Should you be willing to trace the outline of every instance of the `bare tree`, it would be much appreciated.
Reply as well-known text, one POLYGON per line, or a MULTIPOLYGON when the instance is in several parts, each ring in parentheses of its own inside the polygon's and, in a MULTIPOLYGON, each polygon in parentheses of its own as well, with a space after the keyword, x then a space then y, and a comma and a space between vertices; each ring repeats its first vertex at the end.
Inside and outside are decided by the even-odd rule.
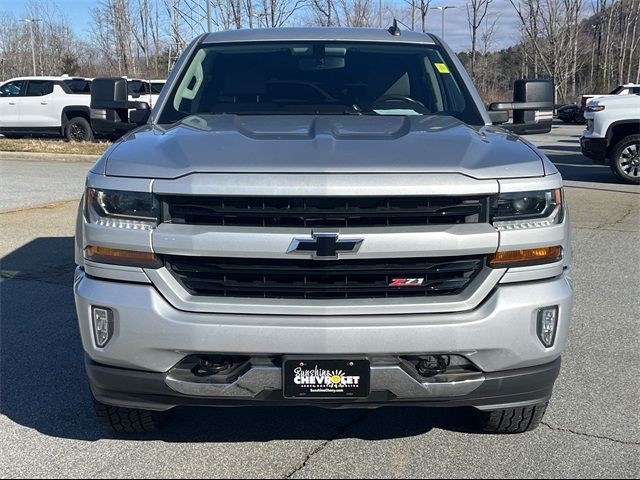
POLYGON ((335 0, 311 0, 310 5, 313 15, 313 24, 327 27, 340 25, 340 21, 337 13, 337 9, 335 4, 335 0))
POLYGON ((134 53, 136 42, 134 31, 132 4, 129 0, 101 0, 92 11, 92 42, 96 51, 100 52, 110 66, 120 74, 137 75, 136 57, 134 53))
POLYGON ((267 26, 273 28, 285 26, 294 14, 300 10, 305 6, 306 0, 262 0, 261 5, 262 12, 257 14, 264 17, 267 26))
POLYGON ((480 28, 487 15, 489 6, 494 0, 470 0, 470 2, 467 6, 467 16, 471 34, 471 75, 474 80, 476 79, 475 72, 476 56, 478 35, 478 31, 480 28))
POLYGON ((373 27, 376 23, 376 15, 377 11, 373 0, 336 0, 338 7, 340 16, 342 20, 342 25, 349 27, 373 27))
POLYGON ((571 42, 570 31, 567 27, 571 2, 577 0, 543 0, 544 4, 539 0, 510 0, 519 17, 527 40, 531 44, 547 75, 554 81, 557 93, 562 100, 567 98, 566 85, 571 73, 571 42), (536 17, 534 22, 527 16, 532 14, 536 17), (534 24, 538 30, 537 35, 532 27, 534 24))
POLYGON ((422 32, 426 32, 426 27, 427 17, 430 7, 432 0, 419 0, 418 5, 418 11, 420 16, 421 28, 422 32))
MULTIPOLYGON (((494 40, 497 29, 497 23, 501 16, 497 16, 490 21, 488 19, 485 23, 480 36, 480 44, 482 59, 482 69, 480 77, 481 83, 481 90, 484 92, 489 92, 489 84, 496 84, 489 77, 490 72, 495 69, 491 69, 489 64, 491 51, 494 49, 494 40)), ((474 61, 472 57, 472 62, 474 61)))
POLYGON ((415 31, 419 22, 421 32, 426 32, 426 21, 432 0, 403 0, 408 5, 409 9, 409 16, 408 20, 410 24, 411 29, 415 31))
MULTIPOLYGON (((160 76, 170 68, 191 39, 207 29, 207 1, 211 9, 213 30, 252 28, 256 26, 275 27, 304 23, 326 26, 369 27, 377 24, 378 0, 98 0, 94 6, 86 44, 74 34, 60 7, 62 0, 29 0, 20 15, 5 15, 0 23, 0 55, 3 77, 29 74, 32 69, 29 25, 20 18, 38 18, 42 20, 33 25, 38 74, 66 73, 93 76, 109 74, 160 76), (90 50, 92 55, 81 54, 90 50)), ((497 52, 494 40, 498 26, 491 0, 469 0, 468 17, 472 51, 460 54, 481 91, 488 97, 497 96, 509 90, 512 79, 528 76, 553 78, 559 99, 568 99, 585 90, 603 92, 620 82, 640 81, 640 0, 510 0, 520 21, 521 37, 510 47, 497 52)), ((416 30, 425 30, 431 0, 388 0, 384 16, 394 18, 416 30)))
MULTIPOLYGON (((634 52, 637 53, 640 51, 640 30, 637 25, 640 23, 640 0, 636 0, 634 13, 632 18, 633 28, 630 36, 628 52, 628 76, 627 74, 628 81, 632 81, 633 58, 634 52)), ((635 83, 640 83, 640 54, 638 54, 638 66, 635 79, 635 83)))
POLYGON ((72 30, 68 21, 63 13, 54 2, 47 0, 39 0, 28 2, 19 18, 9 15, 5 15, 0 23, 0 59, 2 59, 2 77, 32 74, 32 52, 30 39, 31 33, 29 28, 33 27, 33 32, 37 73, 44 75, 75 74, 79 67, 79 42, 72 30), (32 25, 22 22, 20 18, 35 18, 39 20, 32 25))
POLYGON ((416 27, 416 22, 417 4, 417 0, 403 0, 409 5, 410 11, 410 22, 411 30, 415 31, 416 27))

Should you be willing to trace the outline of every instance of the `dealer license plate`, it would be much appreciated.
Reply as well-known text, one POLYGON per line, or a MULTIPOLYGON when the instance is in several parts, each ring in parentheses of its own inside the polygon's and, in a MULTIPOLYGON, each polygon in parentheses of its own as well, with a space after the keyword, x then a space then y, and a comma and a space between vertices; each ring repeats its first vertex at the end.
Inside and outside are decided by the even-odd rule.
POLYGON ((317 398, 329 399, 342 398, 361 398, 368 397, 370 392, 370 360, 358 359, 328 360, 324 359, 288 358, 283 361, 283 391, 286 398, 296 399, 317 398))

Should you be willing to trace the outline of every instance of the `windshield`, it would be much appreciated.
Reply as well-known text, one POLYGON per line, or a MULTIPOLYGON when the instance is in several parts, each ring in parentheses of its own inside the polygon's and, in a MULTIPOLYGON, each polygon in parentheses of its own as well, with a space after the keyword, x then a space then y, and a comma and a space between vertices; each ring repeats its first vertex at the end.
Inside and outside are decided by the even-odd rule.
POLYGON ((195 52, 170 93, 159 118, 159 123, 172 123, 190 115, 217 114, 264 115, 451 115, 471 125, 483 125, 484 121, 459 74, 442 48, 435 45, 428 45, 322 42, 310 42, 204 45, 195 52))

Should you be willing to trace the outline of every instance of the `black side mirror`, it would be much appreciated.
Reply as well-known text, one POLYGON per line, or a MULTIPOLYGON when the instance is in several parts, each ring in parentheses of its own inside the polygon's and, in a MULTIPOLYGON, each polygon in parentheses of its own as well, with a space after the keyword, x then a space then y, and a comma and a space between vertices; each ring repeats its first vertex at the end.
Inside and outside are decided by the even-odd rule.
POLYGON ((509 112, 507 111, 498 111, 488 110, 488 113, 490 118, 493 125, 501 125, 507 123, 509 120, 509 112))
POLYGON ((142 102, 129 101, 126 79, 119 77, 101 77, 93 80, 91 88, 91 122, 94 133, 111 136, 118 134, 122 134, 147 122, 150 115, 150 108, 148 103, 142 102))
POLYGON ((136 125, 142 125, 147 123, 151 113, 151 111, 146 103, 144 104, 147 105, 147 108, 143 109, 136 109, 129 112, 129 120, 131 124, 136 125))
POLYGON ((531 79, 524 79, 515 81, 513 102, 493 102, 489 107, 490 116, 495 112, 506 112, 513 111, 513 123, 501 125, 506 129, 521 135, 527 134, 546 133, 551 131, 553 119, 553 111, 555 107, 555 91, 553 82, 549 80, 531 79))

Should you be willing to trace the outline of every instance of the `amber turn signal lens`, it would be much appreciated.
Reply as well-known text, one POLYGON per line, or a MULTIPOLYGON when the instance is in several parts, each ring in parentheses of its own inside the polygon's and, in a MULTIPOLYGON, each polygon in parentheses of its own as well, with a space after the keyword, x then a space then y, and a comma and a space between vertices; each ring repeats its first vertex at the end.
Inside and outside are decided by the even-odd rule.
POLYGON ((542 247, 538 248, 498 252, 492 255, 489 259, 489 266, 499 268, 526 266, 557 262, 562 259, 562 246, 553 246, 551 247, 542 247))
POLYGON ((154 268, 162 267, 162 263, 154 253, 148 252, 142 252, 96 246, 88 246, 84 251, 85 255, 85 259, 99 263, 103 263, 126 266, 132 266, 154 268))

